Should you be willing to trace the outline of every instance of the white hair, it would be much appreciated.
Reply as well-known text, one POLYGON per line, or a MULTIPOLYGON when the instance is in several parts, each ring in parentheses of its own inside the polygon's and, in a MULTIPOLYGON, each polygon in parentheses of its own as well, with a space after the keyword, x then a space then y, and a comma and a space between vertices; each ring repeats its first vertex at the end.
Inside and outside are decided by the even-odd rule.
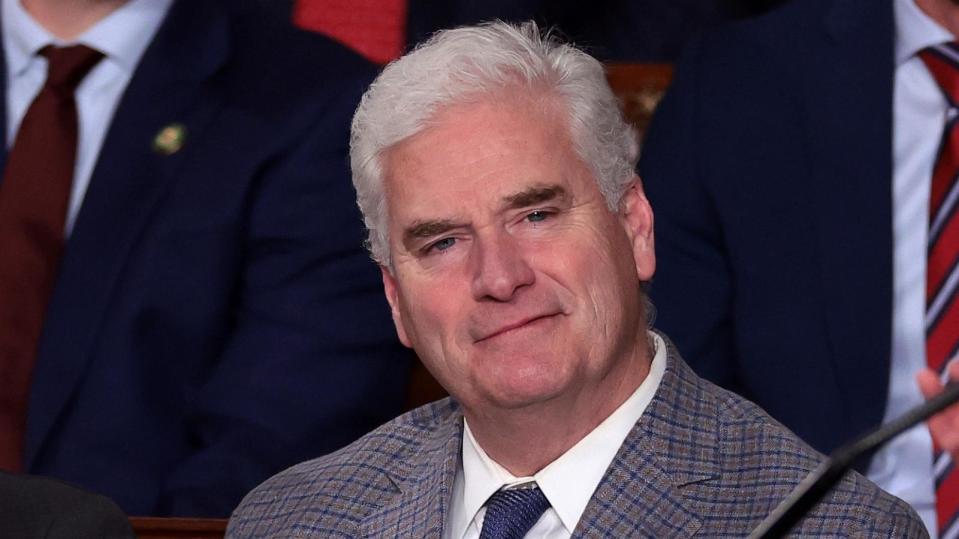
POLYGON ((443 107, 510 90, 519 91, 531 96, 556 97, 565 105, 574 147, 581 159, 589 166, 610 209, 616 211, 622 196, 632 180, 639 152, 637 133, 624 119, 618 102, 607 83, 603 67, 597 60, 573 46, 562 43, 548 33, 542 35, 534 21, 517 26, 497 21, 475 26, 440 31, 408 54, 386 66, 363 96, 352 122, 350 145, 352 176, 359 206, 369 233, 367 244, 374 261, 391 268, 384 182, 383 155, 392 147, 424 130, 433 116, 443 107))

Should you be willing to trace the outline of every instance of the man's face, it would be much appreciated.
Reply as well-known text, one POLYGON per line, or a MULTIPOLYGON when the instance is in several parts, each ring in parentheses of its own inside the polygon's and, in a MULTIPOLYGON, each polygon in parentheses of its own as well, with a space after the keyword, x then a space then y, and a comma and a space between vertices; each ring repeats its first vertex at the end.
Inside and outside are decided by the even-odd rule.
POLYGON ((639 362, 648 361, 639 283, 653 273, 652 216, 638 183, 626 193, 626 210, 616 215, 609 210, 590 171, 572 149, 564 116, 531 102, 506 100, 458 105, 439 111, 430 127, 385 154, 390 243, 395 272, 382 271, 400 340, 414 348, 438 381, 470 411, 486 407, 515 408, 559 397, 578 399, 603 398, 602 389, 639 362))

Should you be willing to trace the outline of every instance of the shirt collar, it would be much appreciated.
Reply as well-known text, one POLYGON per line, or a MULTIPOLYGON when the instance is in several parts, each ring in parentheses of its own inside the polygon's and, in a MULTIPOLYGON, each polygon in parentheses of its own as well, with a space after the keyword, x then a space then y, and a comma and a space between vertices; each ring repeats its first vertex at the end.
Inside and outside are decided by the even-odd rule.
POLYGON ((101 51, 126 71, 132 73, 165 17, 173 0, 131 0, 79 36, 77 41, 101 51))
POLYGON ((642 415, 660 385, 667 363, 665 342, 658 334, 647 332, 656 349, 648 375, 632 395, 598 426, 569 450, 532 477, 516 477, 490 458, 474 438, 465 418, 462 455, 462 469, 464 481, 463 510, 456 522, 450 523, 454 527, 452 537, 461 537, 489 497, 499 489, 535 481, 556 512, 567 531, 572 534, 593 494, 626 438, 642 415))
POLYGON ((934 45, 955 40, 954 36, 925 13, 915 4, 914 0, 894 0, 894 13, 896 30, 895 43, 896 66, 901 65, 913 57, 924 48, 934 45))
POLYGON ((2 0, 0 18, 7 69, 12 78, 23 74, 26 70, 38 51, 47 44, 54 42, 54 37, 35 21, 20 4, 20 0, 2 0))
POLYGON ((128 73, 132 73, 170 8, 174 0, 131 0, 97 23, 75 39, 68 42, 58 39, 39 24, 22 6, 19 0, 2 0, 2 30, 8 73, 14 76, 20 75, 27 69, 39 50, 48 44, 63 45, 80 43, 101 51, 106 57, 128 73))

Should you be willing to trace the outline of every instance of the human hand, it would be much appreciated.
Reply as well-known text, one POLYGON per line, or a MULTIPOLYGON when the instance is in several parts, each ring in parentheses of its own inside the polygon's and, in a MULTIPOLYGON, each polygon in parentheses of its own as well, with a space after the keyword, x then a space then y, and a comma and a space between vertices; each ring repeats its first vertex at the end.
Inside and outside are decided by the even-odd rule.
MULTIPOLYGON (((959 458, 959 403, 949 407, 929 419, 927 423, 934 442, 939 448, 950 453, 955 458, 959 458)), ((944 386, 936 372, 927 368, 918 373, 916 378, 920 391, 927 401, 943 391, 944 386)), ((959 361, 952 361, 947 368, 949 379, 954 382, 959 382, 959 361)))

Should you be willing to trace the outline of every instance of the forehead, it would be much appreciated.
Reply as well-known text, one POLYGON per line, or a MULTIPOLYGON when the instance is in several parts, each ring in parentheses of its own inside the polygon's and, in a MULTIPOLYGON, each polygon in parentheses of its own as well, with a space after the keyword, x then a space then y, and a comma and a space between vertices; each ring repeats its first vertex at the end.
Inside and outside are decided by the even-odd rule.
POLYGON ((577 179, 589 174, 573 148, 562 108, 549 103, 515 100, 459 104, 440 110, 426 129, 392 148, 385 156, 387 198, 392 221, 410 218, 429 218, 460 207, 472 207, 494 204, 537 185, 561 185, 572 194, 586 186, 573 186, 577 179))

